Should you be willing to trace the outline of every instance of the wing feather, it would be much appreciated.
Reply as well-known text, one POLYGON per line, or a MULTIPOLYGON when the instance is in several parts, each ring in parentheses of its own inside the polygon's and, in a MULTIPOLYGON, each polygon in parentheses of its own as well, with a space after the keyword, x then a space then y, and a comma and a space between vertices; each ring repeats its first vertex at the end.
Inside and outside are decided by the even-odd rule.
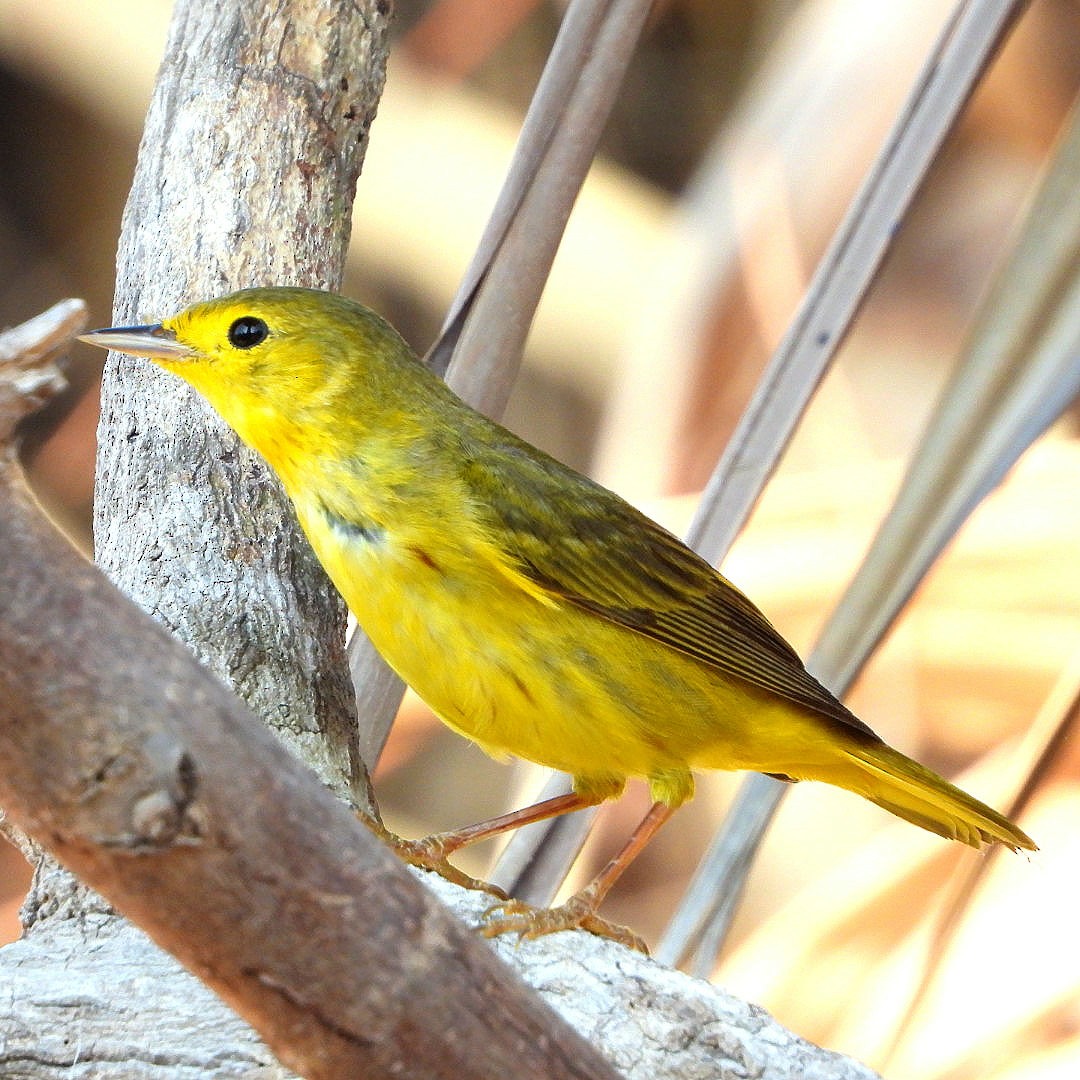
POLYGON ((534 584, 551 595, 679 651, 716 669, 845 725, 873 733, 807 671, 800 658, 750 600, 681 541, 613 493, 511 437, 505 445, 474 447, 464 471, 468 492, 479 512, 490 515, 491 531, 519 571, 534 584))

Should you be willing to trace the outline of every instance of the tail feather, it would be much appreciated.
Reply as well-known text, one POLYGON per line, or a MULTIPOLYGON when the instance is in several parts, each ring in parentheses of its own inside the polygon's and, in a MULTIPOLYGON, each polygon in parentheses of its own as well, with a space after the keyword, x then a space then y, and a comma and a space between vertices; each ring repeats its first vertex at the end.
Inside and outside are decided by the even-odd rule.
POLYGON ((1021 830, 1002 815, 923 766, 881 742, 860 742, 845 746, 845 753, 859 768, 865 783, 844 783, 884 809, 918 826, 947 838, 958 840, 977 849, 998 841, 1013 850, 1037 850, 1035 843, 1021 830))

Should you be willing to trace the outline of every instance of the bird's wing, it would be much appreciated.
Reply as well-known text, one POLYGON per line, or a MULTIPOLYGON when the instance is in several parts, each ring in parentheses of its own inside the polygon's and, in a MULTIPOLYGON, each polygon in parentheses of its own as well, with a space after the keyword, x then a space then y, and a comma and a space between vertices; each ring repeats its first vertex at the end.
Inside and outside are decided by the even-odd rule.
POLYGON ((748 598, 678 539, 612 493, 516 440, 498 447, 498 456, 482 451, 466 465, 466 484, 476 509, 491 516, 491 532, 519 572, 546 593, 680 651, 728 675, 735 676, 798 705, 865 732, 871 732, 807 671, 796 653, 748 598))

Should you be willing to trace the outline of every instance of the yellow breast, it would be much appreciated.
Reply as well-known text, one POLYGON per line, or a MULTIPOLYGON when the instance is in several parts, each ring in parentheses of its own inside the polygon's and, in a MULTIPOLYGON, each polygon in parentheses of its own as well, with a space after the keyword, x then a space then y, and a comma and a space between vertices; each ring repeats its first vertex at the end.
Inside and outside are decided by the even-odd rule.
POLYGON ((739 718, 760 711, 746 700, 747 688, 719 681, 677 653, 569 605, 546 598, 517 583, 513 574, 462 521, 443 521, 443 540, 419 539, 373 525, 349 524, 310 508, 300 513, 302 522, 324 566, 375 647, 443 721, 497 757, 509 753, 582 777, 608 781, 687 769, 719 754, 733 762, 746 735, 739 718), (730 727, 714 723, 718 711, 732 718, 730 727))

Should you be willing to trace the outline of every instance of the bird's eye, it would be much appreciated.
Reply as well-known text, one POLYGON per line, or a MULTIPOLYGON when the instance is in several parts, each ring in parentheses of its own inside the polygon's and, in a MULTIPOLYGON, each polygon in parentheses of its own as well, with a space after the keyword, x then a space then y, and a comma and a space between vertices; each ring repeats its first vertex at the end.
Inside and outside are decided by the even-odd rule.
POLYGON ((237 319, 232 323, 228 331, 228 339, 231 345, 239 349, 249 349, 256 346, 266 339, 269 333, 268 326, 263 320, 253 316, 245 316, 237 319))

